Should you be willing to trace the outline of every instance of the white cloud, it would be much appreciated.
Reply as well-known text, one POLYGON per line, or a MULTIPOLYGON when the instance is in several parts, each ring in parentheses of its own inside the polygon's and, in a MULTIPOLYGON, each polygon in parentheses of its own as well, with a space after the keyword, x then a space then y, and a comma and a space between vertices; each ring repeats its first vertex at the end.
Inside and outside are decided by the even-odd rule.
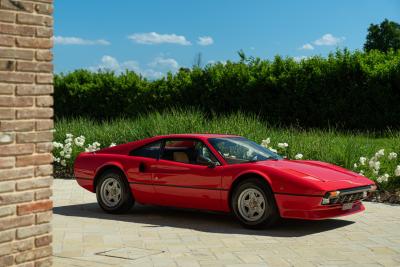
POLYGON ((292 58, 297 62, 302 62, 300 61, 310 58, 307 56, 296 56, 292 58))
POLYGON ((96 40, 89 40, 76 37, 67 37, 59 36, 55 36, 54 35, 53 40, 55 44, 66 45, 110 45, 110 42, 106 40, 102 39, 96 40))
POLYGON ((151 67, 162 68, 166 68, 175 70, 179 68, 179 66, 178 62, 174 59, 172 58, 156 57, 152 62, 148 64, 151 67))
POLYGON ((345 37, 336 37, 329 33, 328 33, 326 34, 325 34, 320 38, 316 40, 313 42, 315 45, 322 46, 332 46, 337 45, 345 40, 345 37))
POLYGON ((310 43, 307 43, 305 44, 298 49, 303 50, 313 50, 314 49, 314 45, 313 47, 310 43))
POLYGON ((201 36, 203 37, 198 37, 197 45, 198 44, 202 46, 205 46, 212 45, 214 42, 213 38, 209 36, 201 36))
POLYGON ((142 44, 161 44, 166 43, 173 44, 186 45, 184 46, 191 45, 191 43, 185 38, 187 37, 179 35, 173 34, 161 34, 154 32, 150 32, 148 33, 136 33, 132 35, 128 36, 129 39, 137 43, 142 44))
POLYGON ((99 65, 93 67, 89 67, 90 70, 95 71, 101 70, 114 71, 118 73, 120 73, 126 70, 126 69, 131 70, 136 72, 140 72, 139 62, 135 61, 126 61, 121 63, 115 58, 111 56, 106 55, 102 57, 101 62, 99 65))
POLYGON ((139 62, 132 60, 120 62, 115 58, 111 56, 107 55, 103 56, 99 65, 90 67, 88 69, 95 72, 100 70, 107 71, 113 71, 118 74, 122 73, 127 70, 133 71, 147 78, 152 79, 157 79, 163 77, 169 71, 176 72, 179 67, 179 65, 174 59, 170 58, 165 58, 159 57, 155 58, 152 62, 146 65, 154 68, 141 68, 139 62))

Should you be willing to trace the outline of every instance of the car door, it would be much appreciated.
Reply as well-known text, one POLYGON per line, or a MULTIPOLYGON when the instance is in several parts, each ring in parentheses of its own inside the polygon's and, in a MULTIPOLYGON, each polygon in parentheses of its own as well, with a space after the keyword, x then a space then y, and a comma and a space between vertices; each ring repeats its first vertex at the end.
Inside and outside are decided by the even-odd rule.
POLYGON ((218 161, 203 142, 199 140, 189 139, 172 139, 165 140, 161 151, 161 155, 154 170, 153 183, 157 198, 161 205, 212 210, 221 210, 221 167, 218 161), (209 157, 203 156, 199 159, 200 149, 209 157))
POLYGON ((128 181, 134 196, 137 201, 144 204, 156 204, 155 193, 153 185, 152 187, 153 176, 153 172, 156 167, 160 152, 162 141, 157 141, 138 148, 130 152, 129 157, 129 167, 127 171, 128 181))

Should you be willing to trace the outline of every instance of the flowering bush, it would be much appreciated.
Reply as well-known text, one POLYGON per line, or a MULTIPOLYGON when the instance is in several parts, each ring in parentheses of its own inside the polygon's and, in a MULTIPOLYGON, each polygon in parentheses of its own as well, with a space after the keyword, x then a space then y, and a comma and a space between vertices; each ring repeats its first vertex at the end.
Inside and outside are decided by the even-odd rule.
MULTIPOLYGON (((91 144, 90 143, 85 146, 86 138, 82 135, 78 136, 74 138, 73 134, 67 133, 64 142, 59 142, 53 141, 53 158, 54 164, 65 168, 67 172, 72 171, 73 163, 75 156, 72 156, 78 154, 82 152, 93 152, 98 150, 101 148, 101 144, 96 141, 91 144)), ((115 146, 115 143, 111 143, 110 147, 111 146, 115 146)))
POLYGON ((363 156, 360 157, 358 162, 354 163, 353 169, 360 174, 371 178, 377 181, 380 186, 384 188, 391 182, 395 182, 400 180, 400 162, 398 156, 396 152, 391 152, 386 155, 385 150, 383 148, 379 150, 370 158, 363 156))

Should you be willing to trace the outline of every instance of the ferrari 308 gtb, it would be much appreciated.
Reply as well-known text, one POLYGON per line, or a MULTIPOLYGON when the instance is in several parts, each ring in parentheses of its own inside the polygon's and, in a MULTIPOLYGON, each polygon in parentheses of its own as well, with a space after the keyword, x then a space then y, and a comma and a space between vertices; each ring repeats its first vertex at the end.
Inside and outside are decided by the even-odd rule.
POLYGON ((119 213, 127 211, 136 203, 228 212, 232 211, 244 226, 252 228, 270 227, 280 218, 293 218, 318 220, 357 213, 365 209, 361 201, 376 189, 374 182, 358 174, 337 166, 323 162, 307 160, 287 160, 258 144, 243 137, 231 135, 209 134, 175 134, 173 135, 159 136, 102 149, 95 152, 80 153, 75 162, 74 169, 76 180, 83 188, 96 193, 99 205, 105 211, 111 213, 119 213))

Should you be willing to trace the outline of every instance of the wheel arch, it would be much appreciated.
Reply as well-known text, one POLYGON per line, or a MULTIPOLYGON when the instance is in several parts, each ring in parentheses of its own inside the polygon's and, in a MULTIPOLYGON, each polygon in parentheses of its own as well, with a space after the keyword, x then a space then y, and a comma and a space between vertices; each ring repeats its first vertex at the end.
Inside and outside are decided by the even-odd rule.
POLYGON ((93 190, 96 191, 96 189, 97 183, 102 174, 106 172, 106 171, 113 170, 120 173, 122 175, 123 175, 125 181, 128 183, 127 176, 122 165, 118 162, 108 162, 104 164, 97 168, 93 181, 93 190))
POLYGON ((232 210, 232 198, 234 190, 235 190, 240 183, 246 180, 251 178, 255 178, 259 180, 269 187, 272 193, 273 193, 272 188, 272 184, 270 178, 265 174, 258 171, 247 171, 245 172, 239 173, 233 180, 233 181, 229 189, 228 198, 228 202, 230 210, 232 210))

